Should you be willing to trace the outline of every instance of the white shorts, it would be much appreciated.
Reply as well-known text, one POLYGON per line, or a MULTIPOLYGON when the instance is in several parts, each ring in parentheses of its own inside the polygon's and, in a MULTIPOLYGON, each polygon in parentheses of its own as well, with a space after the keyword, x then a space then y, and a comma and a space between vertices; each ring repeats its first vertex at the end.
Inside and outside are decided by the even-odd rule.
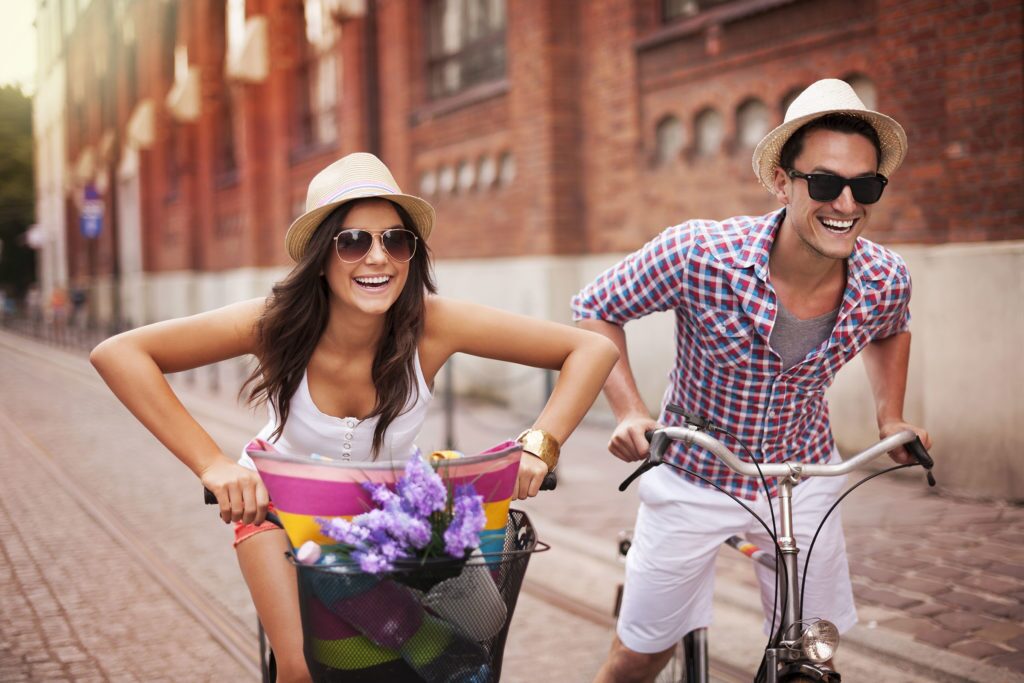
MULTIPOLYGON (((631 548, 626 559, 626 579, 616 634, 625 646, 638 653, 659 653, 671 647, 689 631, 711 625, 715 558, 725 539, 736 533, 768 551, 774 546, 763 527, 730 497, 714 488, 692 484, 668 467, 658 467, 641 477, 639 484, 640 504, 631 548)), ((834 511, 816 540, 804 597, 804 614, 829 619, 844 633, 857 622, 839 511, 834 511)), ((794 528, 800 553, 798 557, 799 573, 802 578, 810 541, 822 517, 845 488, 846 477, 812 477, 793 488, 794 528)), ((753 563, 760 583, 765 634, 769 632, 775 593, 775 572, 757 563, 753 563)), ((754 502, 744 501, 770 525, 770 516, 763 492, 754 502)), ((772 500, 778 516, 777 499, 772 500)))

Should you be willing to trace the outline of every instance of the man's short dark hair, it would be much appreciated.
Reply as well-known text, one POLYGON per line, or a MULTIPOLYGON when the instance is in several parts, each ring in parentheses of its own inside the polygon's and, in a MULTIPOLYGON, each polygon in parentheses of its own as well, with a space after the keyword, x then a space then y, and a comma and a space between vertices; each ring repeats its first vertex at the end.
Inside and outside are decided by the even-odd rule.
POLYGON ((809 122, 793 133, 783 146, 780 153, 779 166, 784 169, 793 168, 793 164, 802 151, 805 137, 808 133, 818 129, 849 134, 859 134, 868 139, 873 145, 876 151, 876 168, 881 159, 881 146, 878 134, 874 127, 864 119, 849 114, 828 114, 809 122))

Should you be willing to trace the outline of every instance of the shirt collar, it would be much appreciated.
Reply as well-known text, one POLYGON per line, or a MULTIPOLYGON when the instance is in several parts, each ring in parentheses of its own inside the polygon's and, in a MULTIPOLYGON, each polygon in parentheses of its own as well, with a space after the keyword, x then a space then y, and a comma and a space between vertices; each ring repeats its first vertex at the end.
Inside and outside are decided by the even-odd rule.
MULTIPOLYGON (((786 208, 782 207, 776 211, 754 219, 743 242, 738 244, 736 250, 727 253, 722 259, 738 268, 752 268, 759 279, 767 283, 769 256, 778 230, 786 216, 786 208)), ((848 260, 849 281, 858 282, 864 279, 874 281, 883 280, 888 277, 887 270, 879 265, 872 256, 869 242, 862 237, 858 237, 853 251, 848 260)))
POLYGON ((768 267, 770 251, 776 234, 785 216, 785 207, 776 211, 754 219, 743 241, 737 245, 737 249, 726 255, 723 260, 738 268, 753 268, 757 277, 763 281, 768 281, 768 267))

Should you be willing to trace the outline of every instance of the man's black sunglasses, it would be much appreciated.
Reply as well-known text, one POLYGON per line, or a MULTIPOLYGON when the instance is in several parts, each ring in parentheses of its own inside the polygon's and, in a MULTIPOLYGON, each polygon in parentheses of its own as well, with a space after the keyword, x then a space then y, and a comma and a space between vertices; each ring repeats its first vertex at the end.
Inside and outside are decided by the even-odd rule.
POLYGON ((888 181, 885 176, 878 174, 871 176, 847 178, 838 175, 819 173, 805 174, 789 168, 786 172, 790 178, 802 178, 808 182, 808 193, 811 199, 821 202, 827 202, 835 200, 842 192, 845 186, 849 186, 856 202, 863 204, 873 204, 879 200, 888 181))

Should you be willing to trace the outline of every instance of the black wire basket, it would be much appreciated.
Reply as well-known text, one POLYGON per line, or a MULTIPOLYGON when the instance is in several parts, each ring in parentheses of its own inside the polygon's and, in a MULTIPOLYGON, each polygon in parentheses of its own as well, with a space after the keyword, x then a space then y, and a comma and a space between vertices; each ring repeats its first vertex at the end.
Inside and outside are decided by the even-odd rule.
POLYGON ((314 682, 377 683, 486 683, 500 680, 502 656, 510 623, 531 554, 549 547, 539 540, 525 512, 510 509, 502 552, 470 555, 465 561, 443 558, 408 562, 385 574, 366 574, 356 564, 308 565, 294 563, 297 569, 305 658, 314 682))

